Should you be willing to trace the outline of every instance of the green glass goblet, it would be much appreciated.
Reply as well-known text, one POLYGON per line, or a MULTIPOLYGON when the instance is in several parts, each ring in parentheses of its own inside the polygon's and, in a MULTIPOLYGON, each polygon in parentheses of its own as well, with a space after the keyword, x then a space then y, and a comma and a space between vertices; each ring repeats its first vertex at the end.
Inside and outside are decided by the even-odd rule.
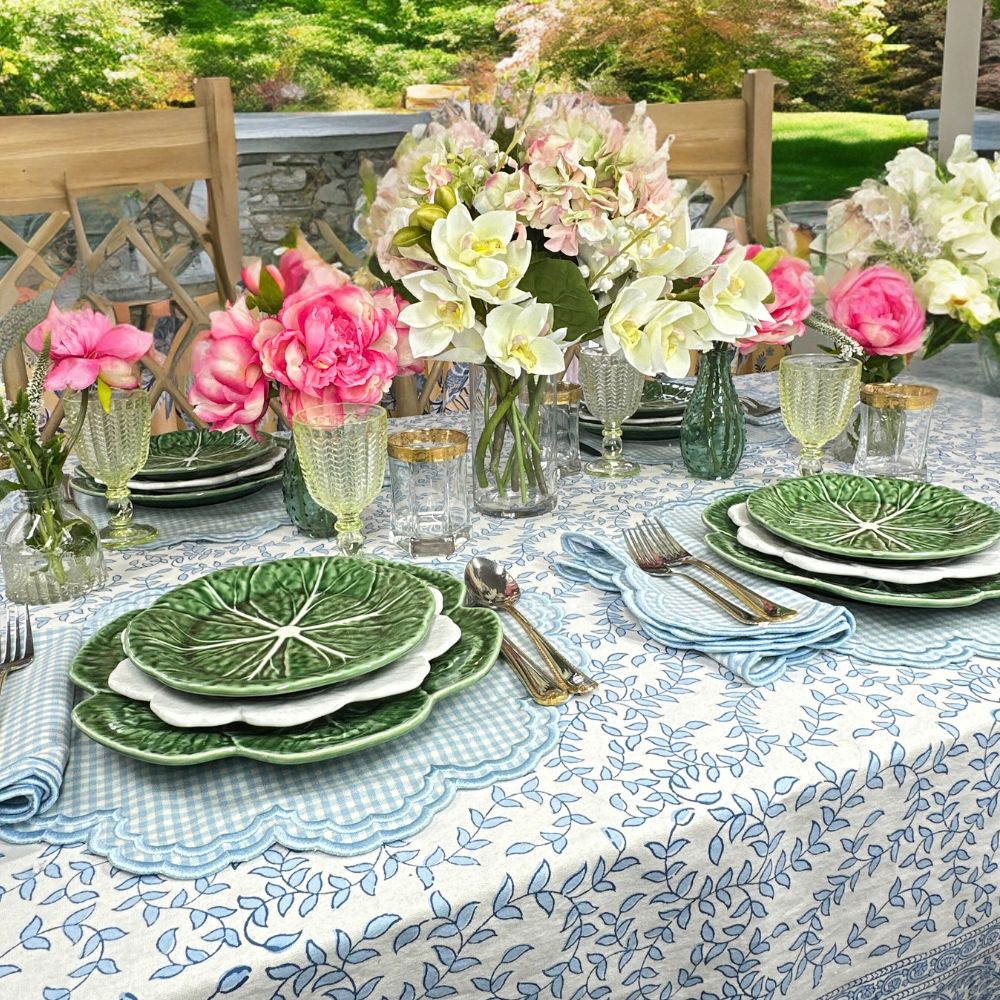
POLYGON ((364 541, 361 513, 375 498, 382 486, 387 460, 387 412, 378 405, 346 404, 322 404, 305 408, 293 417, 293 433, 296 449, 307 488, 317 504, 337 516, 335 526, 339 550, 346 555, 356 555, 361 551, 364 541))
POLYGON ((779 390, 782 417, 788 430, 801 444, 798 472, 800 476, 819 474, 823 468, 823 446, 837 436, 846 427, 859 394, 862 368, 860 361, 821 354, 788 355, 781 360, 779 371, 779 390))
POLYGON ((135 523, 128 481, 145 465, 148 456, 151 424, 151 407, 148 393, 144 389, 112 390, 109 410, 105 410, 94 393, 84 402, 83 395, 67 395, 63 400, 71 434, 82 417, 83 422, 75 448, 81 465, 92 477, 105 485, 107 502, 112 513, 109 522, 99 533, 103 543, 107 548, 125 548, 145 544, 157 536, 157 529, 149 525, 135 523))

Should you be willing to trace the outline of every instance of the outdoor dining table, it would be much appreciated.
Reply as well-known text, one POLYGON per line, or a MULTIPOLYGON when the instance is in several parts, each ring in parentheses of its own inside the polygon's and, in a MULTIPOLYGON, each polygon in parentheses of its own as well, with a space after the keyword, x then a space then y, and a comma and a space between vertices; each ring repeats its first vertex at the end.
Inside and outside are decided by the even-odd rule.
MULTIPOLYGON (((102 808, 67 815, 61 798, 34 820, 0 826, 0 996, 31 998, 369 998, 770 998, 864 1000, 897 997, 1000 998, 1000 603, 936 610, 851 605, 858 631, 843 648, 823 651, 769 686, 751 688, 702 653, 667 649, 642 635, 619 595, 566 579, 552 568, 562 533, 573 528, 612 539, 651 510, 693 535, 708 498, 794 474, 792 441, 779 424, 753 429, 741 468, 729 483, 688 478, 675 445, 663 445, 666 460, 626 482, 566 478, 555 513, 527 520, 474 519, 472 541, 452 557, 430 563, 458 574, 473 553, 507 561, 521 584, 527 613, 601 682, 597 692, 552 709, 534 705, 502 662, 482 681, 438 705, 425 725, 401 740, 326 764, 289 768, 243 760, 169 769, 122 758, 72 732, 65 785, 92 782, 102 808), (165 784, 176 792, 177 815, 159 815, 148 805, 165 784), (258 790, 256 816, 246 813, 247 790, 258 790)), ((83 636, 177 584, 218 567, 334 551, 334 543, 303 538, 287 522, 277 486, 244 502, 169 515, 156 545, 108 555, 110 583, 104 591, 66 605, 32 609, 39 662, 11 678, 0 702, 0 728, 19 724, 4 713, 45 669, 64 669, 83 636), (65 636, 61 658, 45 654, 52 636, 65 636)), ((1000 488, 1000 400, 942 381, 929 454, 930 479, 995 504, 1000 488)), ((388 537, 388 490, 366 513, 370 554, 401 559, 388 537)), ((755 399, 776 399, 775 375, 737 380, 755 399)))

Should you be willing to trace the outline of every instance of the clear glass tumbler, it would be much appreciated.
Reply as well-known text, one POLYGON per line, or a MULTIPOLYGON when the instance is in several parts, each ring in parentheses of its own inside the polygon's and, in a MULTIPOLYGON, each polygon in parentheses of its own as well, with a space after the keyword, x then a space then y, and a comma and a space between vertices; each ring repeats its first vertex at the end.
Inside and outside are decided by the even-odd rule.
POLYGON ((560 476, 573 476, 580 473, 582 466, 580 456, 579 431, 579 416, 580 406, 583 396, 581 386, 575 383, 560 381, 554 386, 551 395, 556 407, 556 439, 558 468, 560 476))
POLYGON ((601 458, 584 464, 584 471, 589 475, 606 478, 624 478, 638 475, 641 466, 622 457, 622 422, 639 408, 645 377, 631 365, 622 353, 608 354, 598 341, 583 346, 579 352, 580 375, 584 401, 590 413, 602 421, 603 453, 601 458))
POLYGON ((468 435, 456 429, 429 428, 395 432, 388 437, 388 461, 392 498, 391 536, 410 556, 448 556, 468 540, 470 533, 470 508, 467 472, 469 442, 468 435))
POLYGON ((110 407, 106 411, 95 394, 84 393, 64 396, 63 402, 71 434, 82 417, 83 423, 75 448, 81 465, 93 478, 105 485, 108 505, 112 512, 108 525, 101 530, 100 536, 106 548, 123 548, 141 545, 157 537, 156 527, 133 522, 133 506, 127 482, 145 465, 148 457, 151 425, 151 409, 149 396, 145 389, 131 390, 112 390, 110 407))
POLYGON ((846 426, 858 396, 862 369, 860 361, 821 354, 789 355, 782 359, 779 370, 779 391, 782 417, 788 430, 801 444, 798 472, 800 476, 822 473, 823 446, 836 437, 846 426))
POLYGON ((387 413, 380 405, 346 404, 325 404, 304 408, 293 418, 293 436, 306 485, 315 502, 335 515, 338 546, 344 555, 356 555, 361 551, 364 541, 361 513, 374 499, 381 488, 386 467, 387 413))
POLYGON ((855 474, 865 476, 884 476, 923 481, 927 479, 926 457, 931 420, 938 390, 930 385, 882 383, 861 386, 861 411, 858 445, 853 470, 855 474))

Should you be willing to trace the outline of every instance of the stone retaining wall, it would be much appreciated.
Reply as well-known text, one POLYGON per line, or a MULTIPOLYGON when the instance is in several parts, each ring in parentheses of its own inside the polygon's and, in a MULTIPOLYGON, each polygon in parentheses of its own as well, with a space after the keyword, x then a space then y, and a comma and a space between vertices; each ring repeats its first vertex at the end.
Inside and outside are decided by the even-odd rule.
POLYGON ((236 116, 239 175, 240 225, 244 255, 268 256, 292 226, 297 226, 308 234, 313 220, 324 219, 344 243, 356 242, 353 229, 355 205, 360 195, 359 170, 364 159, 370 160, 379 174, 387 168, 397 143, 414 124, 426 120, 426 116, 407 114, 274 114, 236 116))

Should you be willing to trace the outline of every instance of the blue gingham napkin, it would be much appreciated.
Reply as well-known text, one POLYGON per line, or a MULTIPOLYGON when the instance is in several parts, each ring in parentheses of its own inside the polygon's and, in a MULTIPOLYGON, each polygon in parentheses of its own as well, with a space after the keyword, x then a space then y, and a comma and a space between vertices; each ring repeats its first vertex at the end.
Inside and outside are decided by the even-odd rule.
MULTIPOLYGON (((674 649, 695 650, 710 656, 749 685, 766 685, 782 677, 788 667, 812 659, 818 650, 839 647, 854 633, 855 618, 843 607, 827 604, 775 585, 767 584, 767 595, 800 613, 792 620, 756 626, 739 625, 690 584, 680 580, 654 579, 637 568, 622 546, 586 533, 573 531, 562 534, 563 553, 554 559, 557 570, 568 578, 593 585, 604 590, 619 592, 644 633, 650 638, 674 649)), ((704 548, 693 538, 674 532, 680 542, 692 553, 704 557, 704 548)), ((757 590, 759 582, 739 573, 732 574, 757 590)), ((730 594, 705 576, 703 582, 709 583, 726 596, 730 594)), ((684 570, 697 576, 698 570, 684 570)))
POLYGON ((35 636, 35 658, 31 663, 9 675, 0 694, 0 825, 30 819, 53 803, 59 795, 67 760, 71 726, 73 688, 68 676, 68 665, 80 646, 81 634, 79 628, 55 626, 35 636))

